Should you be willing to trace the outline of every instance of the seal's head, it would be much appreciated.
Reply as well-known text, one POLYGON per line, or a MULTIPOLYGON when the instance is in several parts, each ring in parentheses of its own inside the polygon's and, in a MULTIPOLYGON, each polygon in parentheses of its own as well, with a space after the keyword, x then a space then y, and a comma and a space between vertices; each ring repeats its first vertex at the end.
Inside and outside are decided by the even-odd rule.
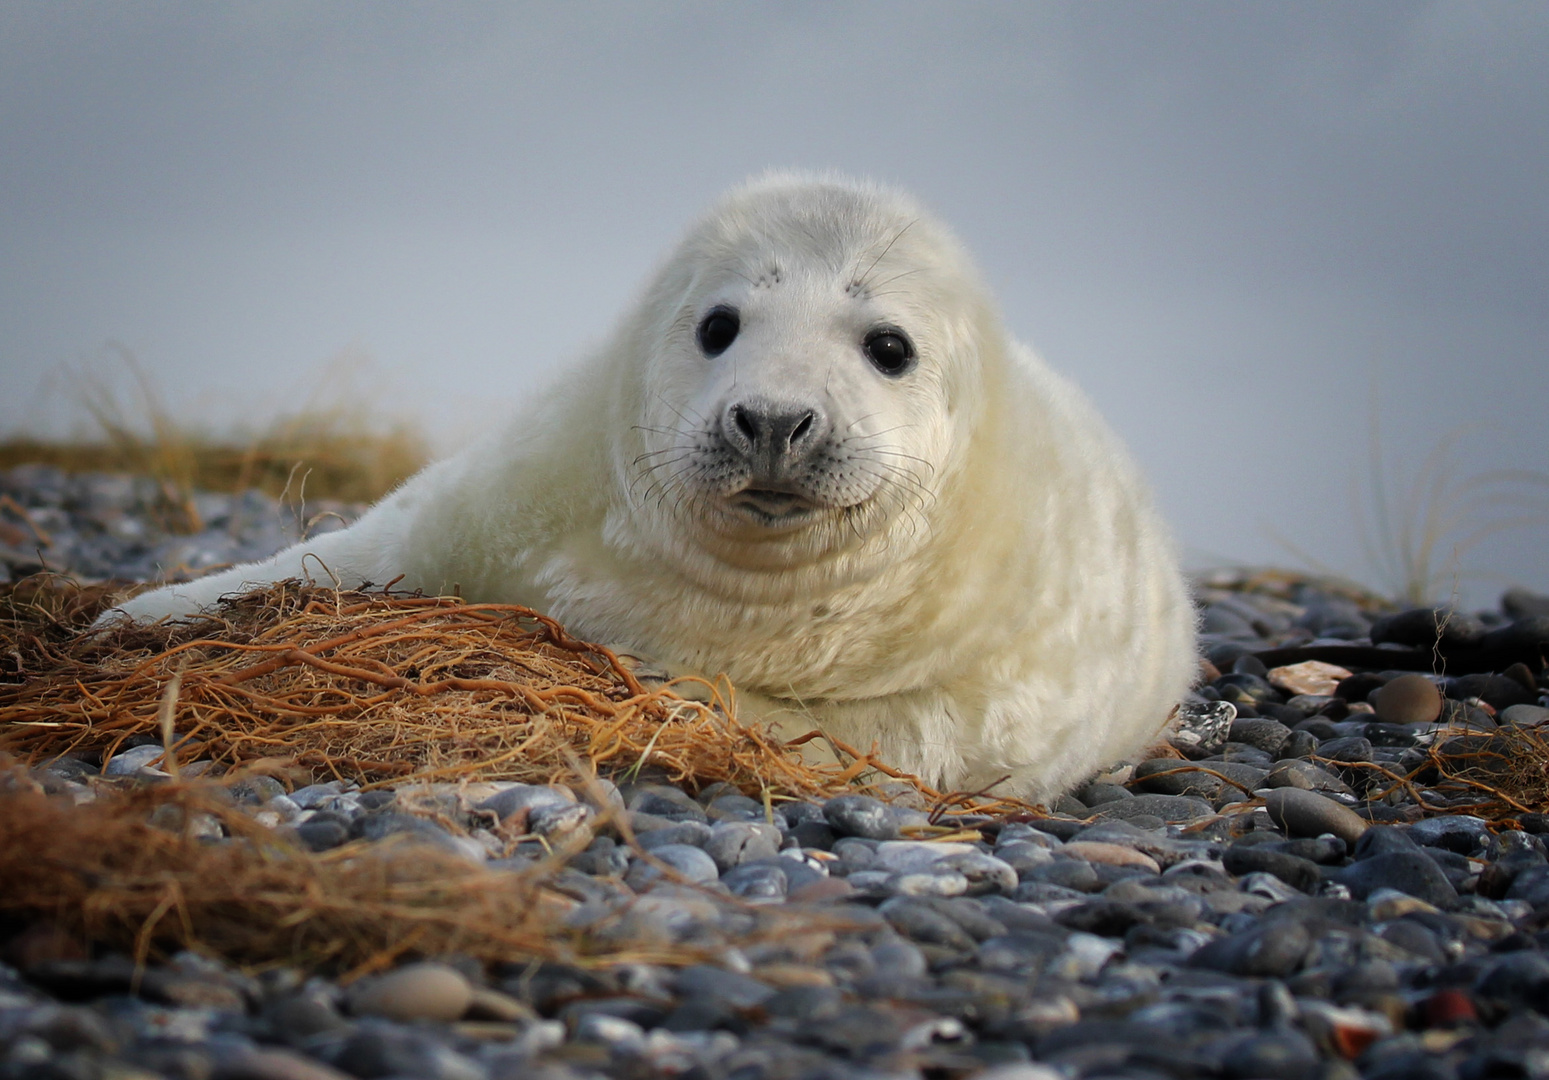
POLYGON ((1005 349, 983 289, 956 241, 908 198, 871 186, 776 175, 737 191, 695 226, 658 274, 626 332, 634 336, 640 385, 635 435, 619 465, 634 513, 653 518, 721 562, 747 568, 791 568, 844 555, 851 559, 890 553, 927 535, 936 494, 958 464, 985 389, 983 354, 1005 349))

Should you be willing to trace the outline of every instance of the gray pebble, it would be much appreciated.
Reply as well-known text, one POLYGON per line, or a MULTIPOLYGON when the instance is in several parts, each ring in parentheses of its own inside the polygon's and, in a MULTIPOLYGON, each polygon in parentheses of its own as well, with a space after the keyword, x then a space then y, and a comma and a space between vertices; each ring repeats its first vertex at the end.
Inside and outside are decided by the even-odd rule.
MULTIPOLYGON (((671 868, 690 882, 704 884, 718 880, 719 871, 713 859, 702 849, 684 844, 666 844, 651 850, 650 855, 671 868)), ((633 861, 626 877, 626 883, 638 890, 659 879, 663 872, 643 858, 633 861)))
POLYGON ((703 847, 720 870, 725 871, 743 862, 774 857, 779 853, 780 837, 779 830, 772 825, 761 822, 721 820, 711 829, 703 847))
POLYGON ((102 768, 102 775, 110 777, 131 776, 161 760, 166 752, 160 744, 148 744, 120 751, 111 758, 102 768))
POLYGON ((876 799, 860 795, 845 795, 830 799, 824 805, 824 817, 837 834, 876 840, 891 840, 899 835, 897 821, 890 807, 876 799))
POLYGON ((1292 836, 1315 837, 1330 832, 1352 846, 1367 829, 1369 823, 1347 808, 1318 793, 1293 787, 1282 787, 1265 792, 1265 802, 1270 818, 1292 836))
POLYGON ((1379 888, 1391 888, 1425 901, 1438 907, 1450 907, 1457 902, 1457 893, 1445 874, 1433 859, 1420 852, 1389 851, 1355 862, 1337 873, 1337 880, 1348 888, 1355 899, 1364 899, 1379 888))
POLYGON ((1095 816, 1100 820, 1134 820, 1139 817, 1151 817, 1158 818, 1167 823, 1184 823, 1211 816, 1215 811, 1209 802, 1196 797, 1154 794, 1147 794, 1105 805, 1095 816))

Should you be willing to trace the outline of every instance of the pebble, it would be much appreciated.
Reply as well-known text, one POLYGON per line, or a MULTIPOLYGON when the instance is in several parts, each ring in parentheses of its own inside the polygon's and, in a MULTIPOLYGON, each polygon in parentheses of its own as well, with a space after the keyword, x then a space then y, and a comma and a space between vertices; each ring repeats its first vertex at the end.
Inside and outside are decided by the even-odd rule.
MULTIPOLYGON (((287 791, 272 777, 245 777, 227 786, 236 809, 306 849, 431 842, 503 869, 530 866, 536 838, 508 853, 500 836, 587 837, 555 885, 574 900, 576 933, 643 945, 630 962, 584 968, 524 957, 483 967, 460 957, 424 958, 342 988, 321 974, 271 971, 256 979, 189 954, 137 970, 126 957, 98 956, 44 923, 6 940, 0 972, 0 1070, 4 1075, 313 1078, 415 1076, 462 1080, 689 1077, 782 1080, 786 1077, 969 1076, 1006 1080, 1162 1076, 1372 1078, 1534 1075, 1549 1044, 1549 855, 1549 816, 1519 813, 1516 827, 1475 816, 1447 779, 1419 774, 1432 805, 1455 800, 1455 813, 1424 813, 1401 789, 1385 796, 1353 762, 1370 761, 1392 772, 1423 770, 1435 742, 1474 754, 1549 717, 1538 674, 1528 667, 1444 677, 1307 662, 1270 668, 1253 653, 1320 640, 1348 645, 1437 635, 1430 609, 1393 621, 1304 583, 1276 595, 1201 584, 1207 624, 1235 635, 1204 639, 1208 677, 1184 706, 1169 741, 1183 756, 1120 764, 1057 802, 1064 819, 974 819, 984 830, 946 843, 905 838, 930 821, 919 808, 856 793, 818 802, 764 802, 722 784, 691 794, 653 774, 605 790, 634 827, 644 859, 578 793, 556 785, 501 784, 360 790, 336 779, 287 791), (1433 716, 1402 709, 1402 692, 1437 708, 1433 716), (1473 725, 1466 737, 1432 734, 1443 722, 1473 725), (660 961, 680 947, 693 962, 676 969, 660 961)), ((0 491, 41 512, 44 526, 95 536, 94 559, 111 551, 90 516, 134 501, 137 485, 43 477, 42 495, 0 473, 0 491)), ((111 798, 115 786, 157 781, 159 746, 126 747, 105 767, 67 756, 27 774, 57 798, 111 798)), ((1479 648, 1549 639, 1549 621, 1508 611, 1446 632, 1479 648)), ((235 839, 199 824, 206 844, 235 839)), ((211 500, 212 519, 241 500, 211 500)))
POLYGON ((449 1021, 461 1018, 473 1001, 474 991, 467 979, 456 969, 442 964, 421 963, 407 965, 385 975, 365 979, 351 989, 348 998, 350 1012, 360 1016, 376 1016, 403 1022, 419 1020, 449 1021))
POLYGON ((1372 694, 1372 701, 1378 721, 1400 724, 1421 724, 1433 722, 1440 716, 1444 698, 1433 680, 1417 674, 1404 674, 1389 681, 1372 694))
POLYGON ((1271 820, 1293 836, 1316 837, 1325 833, 1331 833, 1352 846, 1369 827, 1369 823, 1349 809, 1317 792, 1294 787, 1280 787, 1265 792, 1265 804, 1271 820))

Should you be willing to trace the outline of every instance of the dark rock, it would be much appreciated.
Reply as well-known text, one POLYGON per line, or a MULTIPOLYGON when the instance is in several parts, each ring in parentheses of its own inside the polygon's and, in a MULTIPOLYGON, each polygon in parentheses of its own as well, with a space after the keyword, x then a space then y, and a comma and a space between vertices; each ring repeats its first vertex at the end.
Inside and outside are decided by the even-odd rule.
POLYGON ((735 895, 749 900, 779 898, 785 896, 789 888, 789 879, 781 863, 792 860, 771 859, 765 862, 740 865, 724 873, 719 880, 735 895))
POLYGON ((774 988, 755 978, 710 965, 692 965, 679 970, 675 982, 676 991, 682 996, 704 996, 719 999, 738 1009, 752 1008, 762 1004, 777 993, 774 988))
POLYGON ((1241 932, 1209 942, 1193 954, 1188 961, 1188 967, 1201 967, 1246 977, 1285 977, 1298 968, 1311 945, 1311 937, 1306 927, 1299 921, 1277 921, 1268 923, 1261 923, 1241 932))
POLYGON ((1501 607, 1508 617, 1514 620, 1519 620, 1537 616, 1549 618, 1549 596, 1541 595, 1519 586, 1515 586, 1506 590, 1501 599, 1501 607))
POLYGON ((1277 1080, 1309 1080, 1319 1074, 1319 1056, 1316 1048, 1305 1035, 1293 1029, 1256 1034, 1232 1047, 1221 1060, 1221 1075, 1236 1080, 1252 1080, 1256 1078, 1273 1077, 1277 1080))
POLYGON ((1457 892, 1436 862, 1420 852, 1390 851, 1357 861, 1336 874, 1336 880, 1345 885, 1357 899, 1364 899, 1379 888, 1393 888, 1439 907, 1450 907, 1457 902, 1457 892))
POLYGON ((1352 858, 1358 861, 1389 853, 1421 853, 1421 847, 1410 835, 1406 829, 1388 825, 1373 825, 1360 836, 1353 847, 1352 858))
POLYGON ((1263 847, 1234 846, 1227 849, 1222 858, 1223 865, 1229 873, 1240 876, 1255 872, 1265 872, 1301 891, 1312 892, 1321 881, 1321 875, 1317 864, 1289 853, 1267 850, 1263 847))
POLYGON ((1475 616, 1442 608, 1416 608, 1379 618, 1371 626, 1371 640, 1373 644, 1393 643, 1424 648, 1440 645, 1443 649, 1474 646, 1481 642, 1487 632, 1484 624, 1475 616))
POLYGON ((1499 712, 1516 705, 1537 705, 1537 693, 1528 689, 1516 680, 1503 675, 1477 674, 1460 676, 1455 684, 1458 697, 1478 698, 1499 712))
POLYGON ((1235 702, 1240 700, 1250 705, 1261 702, 1274 703, 1284 703, 1284 697, 1263 676, 1247 673, 1234 673, 1223 676, 1215 681, 1212 685, 1225 701, 1235 702))
POLYGON ((711 837, 711 827, 705 822, 694 820, 681 820, 663 827, 637 833, 637 841, 642 849, 649 851, 670 844, 684 844, 704 848, 711 837))
POLYGON ((1473 988, 1479 996, 1497 1000, 1513 1008, 1526 1008, 1541 1012, 1549 1011, 1549 959, 1537 951, 1520 951, 1507 954, 1494 962, 1480 975, 1473 988))
POLYGON ((1491 839, 1491 833, 1485 821, 1476 817, 1462 814, 1427 818, 1413 824, 1408 830, 1409 838, 1419 845, 1444 848, 1462 855, 1473 855, 1483 850, 1491 839))
POLYGON ((896 839, 899 834, 898 822, 891 808, 877 799, 859 795, 843 795, 828 800, 824 805, 824 817, 835 833, 841 836, 853 836, 877 840, 896 839))
POLYGON ((1318 748, 1317 756, 1323 759, 1341 762, 1372 762, 1372 744, 1367 738, 1358 736, 1337 738, 1324 741, 1318 748))
POLYGON ((1213 815, 1214 809, 1208 802, 1199 798, 1158 794, 1146 794, 1104 805, 1095 815, 1098 820, 1131 820, 1140 816, 1156 817, 1167 823, 1184 823, 1213 815))
POLYGON ((1230 732, 1230 741, 1251 745, 1273 756, 1278 756, 1291 733, 1291 728, 1275 719, 1256 718, 1254 719, 1240 719, 1233 723, 1230 732))
POLYGON ((1101 783, 1090 783, 1076 792, 1076 797, 1089 808, 1094 808, 1115 801, 1132 797, 1133 793, 1126 788, 1117 784, 1101 783))
POLYGON ((295 827, 295 834, 302 844, 312 851, 319 852, 340 846, 349 839, 349 827, 337 821, 324 819, 325 820, 310 820, 295 827))

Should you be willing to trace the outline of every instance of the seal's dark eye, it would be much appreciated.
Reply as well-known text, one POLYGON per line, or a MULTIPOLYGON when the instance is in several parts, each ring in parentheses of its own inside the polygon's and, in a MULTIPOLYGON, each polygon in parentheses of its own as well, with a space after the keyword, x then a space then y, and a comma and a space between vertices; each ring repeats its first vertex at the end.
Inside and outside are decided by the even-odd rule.
POLYGON ((902 332, 894 329, 879 329, 867 336, 862 346, 868 358, 879 371, 886 375, 897 376, 908 370, 915 356, 914 346, 902 332))
POLYGON ((718 356, 726 350, 737 337, 740 327, 739 315, 735 309, 719 305, 704 316, 697 329, 697 339, 702 352, 708 357, 718 356))

